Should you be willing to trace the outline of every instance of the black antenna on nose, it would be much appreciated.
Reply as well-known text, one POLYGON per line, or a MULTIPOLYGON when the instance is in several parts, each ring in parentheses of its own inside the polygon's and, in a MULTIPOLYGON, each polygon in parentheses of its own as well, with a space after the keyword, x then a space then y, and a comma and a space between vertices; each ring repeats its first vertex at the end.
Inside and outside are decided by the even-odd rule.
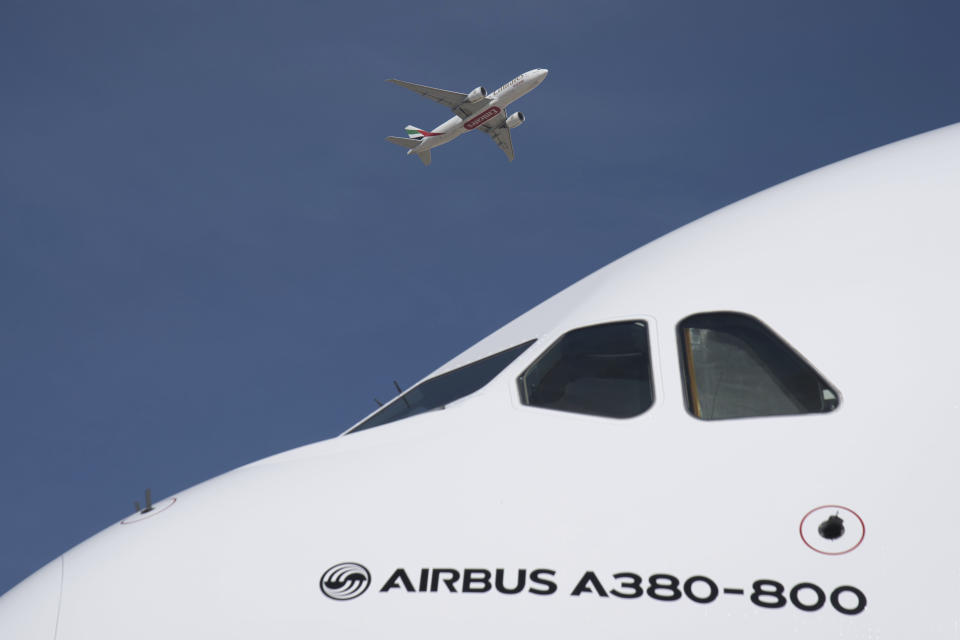
POLYGON ((141 510, 139 508, 139 502, 136 502, 135 504, 138 510, 142 514, 148 513, 154 510, 152 500, 151 489, 147 488, 145 491, 145 508, 141 510))
POLYGON ((403 394, 403 390, 402 389, 396 380, 394 380, 393 383, 398 393, 406 406, 410 409, 410 405, 409 403, 403 394))

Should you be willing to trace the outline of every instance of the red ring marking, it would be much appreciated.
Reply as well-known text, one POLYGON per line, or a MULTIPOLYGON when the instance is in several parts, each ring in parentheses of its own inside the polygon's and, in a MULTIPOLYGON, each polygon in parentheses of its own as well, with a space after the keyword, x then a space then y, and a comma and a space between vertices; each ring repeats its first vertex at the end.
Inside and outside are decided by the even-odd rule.
POLYGON ((862 542, 865 536, 866 529, 865 524, 860 516, 853 510, 841 505, 822 505, 811 510, 802 518, 799 529, 800 536, 805 545, 816 552, 826 555, 830 555, 834 556, 849 553, 858 547, 862 542), (862 531, 861 536, 857 543, 850 548, 844 551, 834 552, 823 551, 815 547, 808 542, 804 536, 803 531, 803 524, 810 515, 815 512, 827 508, 839 508, 853 514, 860 522, 862 531))
POLYGON ((159 509, 156 509, 140 518, 134 519, 129 518, 125 519, 120 522, 121 525, 135 524, 151 517, 168 509, 177 501, 177 497, 173 497, 170 502, 170 503, 159 509))

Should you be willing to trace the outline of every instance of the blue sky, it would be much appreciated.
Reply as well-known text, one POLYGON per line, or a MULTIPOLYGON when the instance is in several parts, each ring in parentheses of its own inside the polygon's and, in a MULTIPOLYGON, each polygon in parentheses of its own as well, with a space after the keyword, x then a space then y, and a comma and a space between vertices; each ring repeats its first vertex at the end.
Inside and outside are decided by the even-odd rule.
POLYGON ((407 386, 512 318, 593 270, 672 229, 763 188, 861 151, 960 120, 958 4, 954 2, 685 2, 335 3, 305 2, 8 2, 0 10, 0 508, 0 593, 76 543, 125 516, 148 485, 161 498, 252 460, 338 434, 392 394, 392 379, 407 386), (516 104, 528 121, 513 134, 518 159, 511 164, 487 137, 474 133, 436 151, 429 169, 382 139, 409 124, 431 128, 450 115, 442 107, 383 81, 390 76, 461 92, 482 84, 490 90, 535 66, 551 69, 545 84, 516 104))

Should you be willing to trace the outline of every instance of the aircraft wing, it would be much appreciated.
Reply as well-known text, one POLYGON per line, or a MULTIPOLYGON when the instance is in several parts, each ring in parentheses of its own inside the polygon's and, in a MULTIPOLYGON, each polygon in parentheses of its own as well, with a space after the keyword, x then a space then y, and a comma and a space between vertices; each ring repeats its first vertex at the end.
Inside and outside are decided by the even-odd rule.
POLYGON ((387 81, 415 92, 449 108, 460 117, 466 118, 478 112, 484 108, 491 102, 491 98, 485 98, 473 103, 467 102, 467 94, 439 89, 395 79, 388 79, 387 81))
POLYGON ((505 125, 506 116, 502 113, 482 126, 486 133, 490 136, 511 162, 514 160, 514 151, 509 127, 505 125))
POLYGON ((394 79, 388 79, 387 81, 392 83, 409 89, 419 94, 443 105, 453 110, 462 103, 467 100, 467 94, 443 90, 426 86, 394 79))

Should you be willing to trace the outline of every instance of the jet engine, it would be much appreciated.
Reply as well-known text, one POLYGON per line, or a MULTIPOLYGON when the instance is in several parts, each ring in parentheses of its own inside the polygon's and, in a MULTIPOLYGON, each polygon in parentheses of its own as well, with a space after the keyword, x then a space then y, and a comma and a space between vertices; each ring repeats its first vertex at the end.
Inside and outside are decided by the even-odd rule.
POLYGON ((511 129, 515 128, 521 125, 525 120, 525 118, 522 112, 516 112, 508 117, 506 121, 506 125, 511 129))
POLYGON ((483 86, 479 86, 468 93, 467 97, 467 101, 471 103, 477 102, 487 96, 487 90, 483 86))

